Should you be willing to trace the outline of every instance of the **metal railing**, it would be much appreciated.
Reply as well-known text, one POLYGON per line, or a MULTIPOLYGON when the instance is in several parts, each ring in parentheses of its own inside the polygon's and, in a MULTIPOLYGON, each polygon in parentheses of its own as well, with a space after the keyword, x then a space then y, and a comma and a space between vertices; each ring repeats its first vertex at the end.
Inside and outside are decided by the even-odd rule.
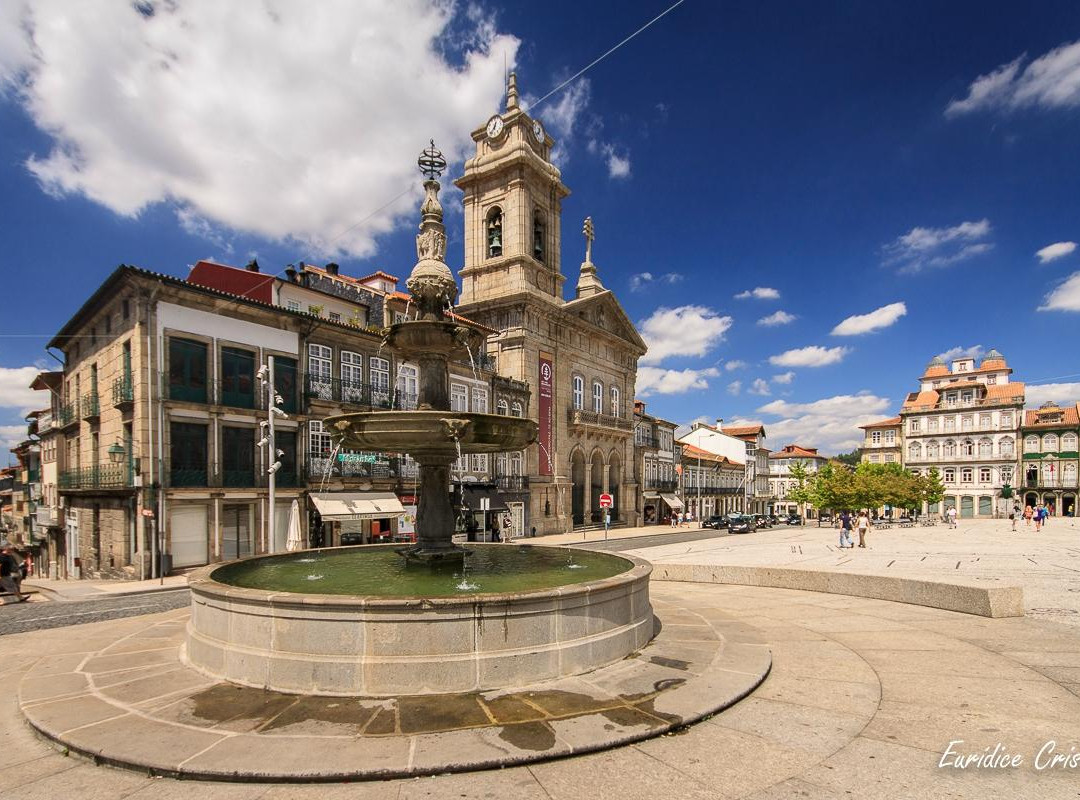
POLYGON ((632 432, 633 428, 632 420, 581 409, 580 410, 571 408, 568 412, 568 422, 572 425, 601 427, 628 433, 632 432))
POLYGON ((85 419, 96 418, 100 416, 100 408, 99 395, 95 390, 86 394, 81 398, 80 405, 81 416, 85 419))
POLYGON ((394 405, 394 392, 389 387, 377 386, 357 381, 313 375, 309 373, 304 376, 303 386, 305 398, 309 401, 318 400, 348 405, 362 406, 366 408, 389 409, 394 405))
POLYGON ((529 477, 524 475, 496 475, 494 480, 498 488, 505 491, 528 491, 529 487, 529 477))
POLYGON ((61 471, 58 476, 58 487, 62 490, 107 489, 116 489, 129 488, 134 484, 133 475, 130 465, 106 463, 86 467, 61 471))
POLYGON ((114 380, 112 387, 112 397, 114 407, 134 402, 134 389, 133 378, 130 373, 125 373, 114 380))
MULTIPOLYGON (((170 488, 262 488, 268 485, 269 476, 266 472, 256 467, 248 469, 223 469, 215 465, 211 468, 189 467, 176 466, 166 461, 163 484, 170 488)), ((303 485, 304 473, 299 469, 282 468, 275 475, 276 487, 298 487, 303 485)))
POLYGON ((665 492, 674 492, 678 486, 678 482, 673 479, 667 479, 647 478, 644 483, 644 488, 647 490, 665 492))
POLYGON ((1076 477, 1071 478, 1059 477, 1056 476, 1051 478, 1026 478, 1024 482, 1024 488, 1039 489, 1060 489, 1058 488, 1073 489, 1078 488, 1078 481, 1076 477))
POLYGON ((79 413, 79 402, 77 400, 61 405, 58 409, 58 421, 61 428, 78 423, 80 418, 79 413))
POLYGON ((980 454, 955 454, 949 455, 943 454, 935 456, 914 456, 908 455, 904 460, 904 464, 923 464, 928 463, 942 465, 947 465, 953 462, 973 462, 984 461, 991 462, 1004 460, 1015 461, 1015 453, 980 454))
POLYGON ((56 425, 55 419, 51 413, 41 414, 37 419, 37 427, 39 435, 47 432, 53 429, 56 425))
POLYGON ((403 477, 402 462, 398 457, 364 453, 338 453, 332 460, 330 452, 320 455, 309 455, 305 464, 310 485, 316 486, 325 479, 338 478, 395 479, 403 477))
POLYGON ((660 449, 660 441, 658 437, 646 435, 636 434, 635 437, 635 445, 639 447, 644 447, 654 449, 660 449))

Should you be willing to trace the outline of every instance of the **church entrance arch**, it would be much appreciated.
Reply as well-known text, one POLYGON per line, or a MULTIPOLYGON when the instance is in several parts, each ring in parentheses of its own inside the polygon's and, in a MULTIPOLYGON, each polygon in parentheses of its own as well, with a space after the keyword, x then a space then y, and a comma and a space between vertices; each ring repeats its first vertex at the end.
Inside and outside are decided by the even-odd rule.
POLYGON ((608 469, 608 492, 612 497, 613 501, 612 518, 612 522, 624 518, 623 511, 620 501, 621 467, 621 462, 618 455, 614 453, 610 457, 608 469))
POLYGON ((596 524, 602 521, 601 510, 599 506, 600 496, 603 492, 603 485, 605 474, 605 465, 601 453, 597 451, 593 453, 591 462, 590 479, 589 510, 591 521, 596 524))
POLYGON ((570 468, 572 487, 571 508, 573 525, 582 525, 585 520, 586 491, 585 482, 585 463, 584 454, 579 450, 575 450, 571 455, 570 468))

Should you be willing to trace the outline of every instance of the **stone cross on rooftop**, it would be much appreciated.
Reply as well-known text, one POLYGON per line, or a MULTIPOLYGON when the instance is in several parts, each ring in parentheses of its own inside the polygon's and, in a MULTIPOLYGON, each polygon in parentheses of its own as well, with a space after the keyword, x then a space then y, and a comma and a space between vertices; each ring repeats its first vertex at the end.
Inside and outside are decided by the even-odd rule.
POLYGON ((593 223, 590 217, 586 217, 584 223, 583 231, 586 241, 586 248, 585 263, 591 263, 591 247, 595 237, 593 223))

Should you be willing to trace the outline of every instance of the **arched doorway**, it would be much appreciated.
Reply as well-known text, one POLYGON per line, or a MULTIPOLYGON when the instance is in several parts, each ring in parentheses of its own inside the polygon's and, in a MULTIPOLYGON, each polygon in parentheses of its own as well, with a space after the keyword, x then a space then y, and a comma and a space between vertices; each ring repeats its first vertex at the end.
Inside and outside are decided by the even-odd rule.
POLYGON ((589 508, 591 518, 594 523, 599 523, 602 519, 599 504, 599 500, 603 490, 604 471, 605 467, 601 453, 597 451, 593 453, 591 464, 591 486, 589 508))
POLYGON ((583 524, 585 520, 585 462, 583 453, 578 449, 571 454, 570 465, 572 488, 572 524, 577 525, 583 524))
POLYGON ((612 497, 613 501, 612 518, 613 522, 621 518, 622 510, 620 499, 621 469, 621 463, 618 455, 614 453, 610 457, 608 472, 608 492, 612 497))
POLYGON ((1038 503, 1038 497, 1034 492, 1030 492, 1025 495, 1024 501, 1025 507, 1029 507, 1034 508, 1038 503))
POLYGON ((1075 517, 1076 513, 1076 496, 1074 495, 1067 494, 1063 496, 1061 512, 1063 516, 1070 517, 1075 517))

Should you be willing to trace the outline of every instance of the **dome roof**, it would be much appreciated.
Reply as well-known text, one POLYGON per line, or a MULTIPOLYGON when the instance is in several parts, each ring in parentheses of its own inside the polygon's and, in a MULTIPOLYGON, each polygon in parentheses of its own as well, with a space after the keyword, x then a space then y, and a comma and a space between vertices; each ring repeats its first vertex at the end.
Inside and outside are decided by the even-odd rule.
POLYGON ((984 362, 989 361, 1004 360, 1004 356, 996 349, 991 349, 985 356, 983 360, 984 362))
POLYGON ((940 356, 936 356, 929 362, 928 367, 937 366, 945 366, 945 362, 940 356))

